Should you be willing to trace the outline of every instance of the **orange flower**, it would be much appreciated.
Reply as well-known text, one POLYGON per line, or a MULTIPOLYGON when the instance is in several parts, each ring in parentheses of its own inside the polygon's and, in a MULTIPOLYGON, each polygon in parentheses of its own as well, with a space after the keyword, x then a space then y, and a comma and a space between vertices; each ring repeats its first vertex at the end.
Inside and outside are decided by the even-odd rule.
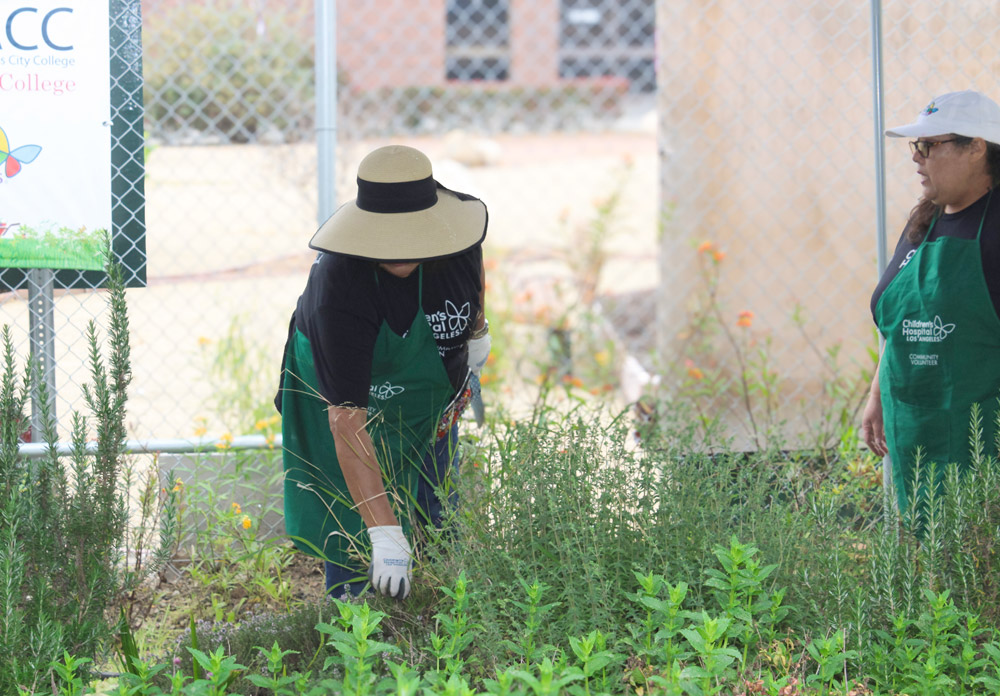
POLYGON ((242 527, 246 530, 250 529, 252 525, 252 519, 248 516, 244 515, 241 522, 242 527))
POLYGON ((713 260, 717 263, 721 262, 725 257, 725 252, 721 250, 715 250, 712 255, 713 256, 713 260))
POLYGON ((704 378, 704 374, 702 370, 696 366, 692 360, 688 359, 685 362, 685 367, 686 367, 688 376, 695 380, 701 380, 704 378))
POLYGON ((697 248, 697 252, 701 253, 705 253, 713 251, 716 248, 713 242, 706 240, 701 243, 697 248))
POLYGON ((241 514, 242 510, 241 511, 241 507, 238 502, 233 502, 231 505, 232 510, 234 514, 241 514))
POLYGON ((737 321, 737 325, 743 327, 750 327, 752 324, 754 316, 753 312, 749 310, 744 310, 739 313, 737 321))
POLYGON ((572 375, 567 374, 562 377, 563 383, 569 386, 580 388, 584 387, 581 379, 572 375))

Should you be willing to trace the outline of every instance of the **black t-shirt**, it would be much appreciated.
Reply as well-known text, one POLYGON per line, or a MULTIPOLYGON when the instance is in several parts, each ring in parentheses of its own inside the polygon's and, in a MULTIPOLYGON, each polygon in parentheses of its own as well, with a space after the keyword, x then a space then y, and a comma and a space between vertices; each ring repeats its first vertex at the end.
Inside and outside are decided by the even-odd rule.
MULTIPOLYGON (((368 402, 373 351, 383 320, 401 337, 410 329, 418 308, 421 272, 419 268, 406 278, 399 278, 378 267, 377 263, 338 254, 320 253, 311 269, 305 290, 299 298, 290 330, 297 328, 310 340, 321 394, 332 405, 366 407, 368 402)), ((482 254, 479 245, 461 254, 421 264, 423 281, 423 308, 437 343, 446 370, 456 391, 461 387, 467 373, 467 342, 474 323, 482 308, 480 303, 482 254)))
MULTIPOLYGON (((955 214, 940 214, 927 240, 932 241, 945 236, 975 240, 985 209, 986 213, 980 240, 983 269, 988 290, 994 307, 1000 318, 1000 190, 995 189, 991 198, 988 193, 971 205, 955 214), (986 202, 990 197, 988 209, 986 202)), ((905 228, 893 256, 874 291, 871 299, 870 308, 874 319, 877 304, 885 289, 920 244, 907 241, 905 228)))

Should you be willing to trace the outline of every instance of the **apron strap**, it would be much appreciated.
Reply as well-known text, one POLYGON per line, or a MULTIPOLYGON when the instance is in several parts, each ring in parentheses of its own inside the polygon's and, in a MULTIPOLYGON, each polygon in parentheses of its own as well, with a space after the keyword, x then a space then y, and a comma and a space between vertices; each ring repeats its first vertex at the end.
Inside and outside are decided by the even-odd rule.
POLYGON ((982 231, 984 226, 986 215, 991 198, 992 197, 993 189, 991 188, 988 195, 984 210, 978 229, 976 239, 980 240, 982 231))

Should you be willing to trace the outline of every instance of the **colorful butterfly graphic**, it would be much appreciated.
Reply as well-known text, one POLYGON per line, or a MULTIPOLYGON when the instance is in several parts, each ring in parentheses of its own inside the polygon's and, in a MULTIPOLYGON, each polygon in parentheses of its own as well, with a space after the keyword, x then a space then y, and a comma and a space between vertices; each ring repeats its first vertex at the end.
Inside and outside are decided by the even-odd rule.
POLYGON ((0 164, 4 164, 4 174, 8 179, 16 175, 21 171, 23 164, 27 164, 33 162, 42 150, 41 146, 33 145, 25 145, 12 150, 9 143, 7 136, 4 130, 0 127, 0 164))

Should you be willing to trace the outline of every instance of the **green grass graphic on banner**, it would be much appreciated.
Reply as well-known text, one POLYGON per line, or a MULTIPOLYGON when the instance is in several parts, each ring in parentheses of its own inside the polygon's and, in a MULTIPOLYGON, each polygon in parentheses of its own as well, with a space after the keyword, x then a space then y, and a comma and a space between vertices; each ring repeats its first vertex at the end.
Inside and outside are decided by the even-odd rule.
POLYGON ((0 224, 0 268, 19 268, 23 269, 42 268, 49 269, 102 270, 105 264, 106 230, 95 230, 62 228, 45 230, 37 230, 22 226, 0 224))

